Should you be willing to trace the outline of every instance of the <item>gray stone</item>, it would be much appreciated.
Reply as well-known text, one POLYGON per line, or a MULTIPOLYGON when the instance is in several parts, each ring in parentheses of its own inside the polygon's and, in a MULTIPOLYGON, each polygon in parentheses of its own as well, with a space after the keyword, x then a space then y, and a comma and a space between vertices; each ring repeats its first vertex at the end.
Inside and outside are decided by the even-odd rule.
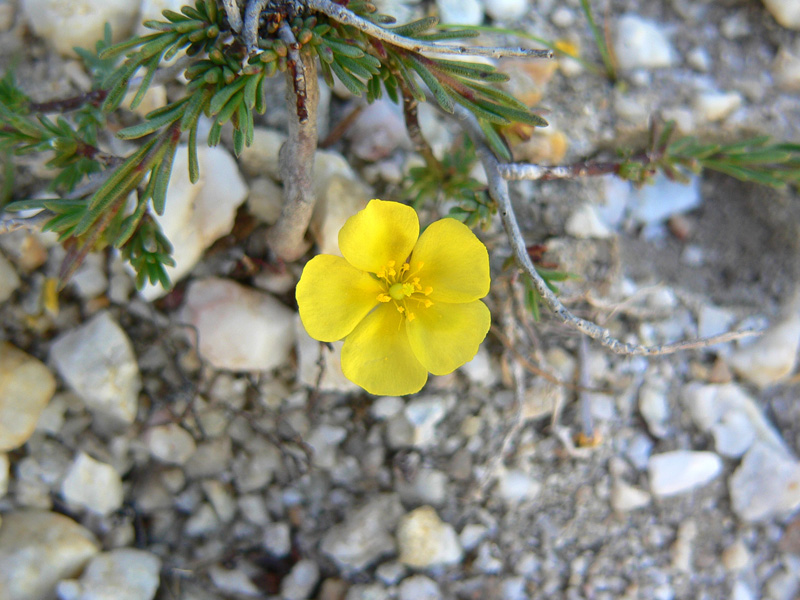
POLYGON ((729 365, 742 377, 762 388, 768 387, 786 378, 792 373, 797 362, 798 349, 800 345, 800 310, 794 309, 792 314, 784 320, 774 324, 760 337, 752 343, 734 352, 728 360, 729 365))
POLYGON ((6 341, 0 341, 0 451, 12 450, 24 444, 34 432, 38 420, 56 390, 56 380, 44 364, 6 341))
POLYGON ((129 548, 122 548, 96 555, 91 560, 79 580, 70 580, 59 582, 57 589, 60 600, 153 600, 159 585, 160 559, 148 552, 129 548))
POLYGON ((753 444, 745 455, 741 464, 729 479, 728 484, 733 511, 744 521, 753 522, 765 520, 792 512, 800 506, 800 462, 768 445, 758 441, 753 444))
POLYGON ((319 579, 320 573, 319 568, 314 561, 308 559, 304 559, 299 561, 294 565, 289 573, 281 582, 281 596, 283 600, 306 600, 311 594, 319 579))
POLYGON ((79 574, 91 557, 99 551, 97 543, 89 531, 62 514, 30 509, 5 513, 0 530, 0 598, 7 600, 39 600, 52 597, 58 580, 74 577, 79 574))
POLYGON ((440 22, 447 24, 472 25, 479 25, 483 22, 484 14, 484 8, 480 0, 437 0, 436 5, 437 5, 440 22))
POLYGON ((131 343, 126 334, 107 311, 103 311, 79 327, 59 336, 51 346, 50 357, 61 376, 92 412, 111 421, 112 425, 127 425, 134 421, 138 407, 138 395, 141 385, 137 362, 131 343))
POLYGON ((385 494, 376 497, 365 505, 351 512, 343 523, 332 528, 323 538, 320 545, 321 551, 333 559, 344 572, 357 572, 374 563, 382 557, 395 552, 395 542, 390 532, 394 529, 403 513, 403 509, 396 495, 385 494))
POLYGON ((398 600, 440 600, 442 596, 440 589, 436 582, 429 578, 423 575, 414 575, 403 580, 398 589, 398 600))
POLYGON ((165 463, 179 465, 185 464, 196 449, 195 441, 189 432, 176 423, 171 423, 164 425, 156 426, 147 430, 144 435, 145 444, 153 457, 165 463))

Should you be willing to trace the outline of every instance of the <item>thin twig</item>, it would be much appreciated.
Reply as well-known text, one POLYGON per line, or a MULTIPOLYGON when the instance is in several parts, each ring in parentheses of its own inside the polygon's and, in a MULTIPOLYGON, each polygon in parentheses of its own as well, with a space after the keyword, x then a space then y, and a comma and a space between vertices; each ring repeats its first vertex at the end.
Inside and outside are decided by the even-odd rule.
POLYGON ((490 196, 497 202, 500 215, 510 243, 518 264, 530 278, 543 301, 560 321, 594 339, 617 354, 653 356, 670 354, 690 349, 696 349, 755 335, 759 335, 762 331, 746 330, 730 332, 715 336, 653 346, 626 343, 614 338, 608 330, 592 322, 573 315, 547 286, 545 282, 536 270, 527 252, 527 245, 522 235, 511 201, 508 189, 508 182, 503 178, 498 160, 485 143, 484 135, 472 113, 457 104, 455 113, 472 139, 487 175, 490 196))
POLYGON ((416 151, 422 156, 429 168, 442 175, 442 166, 440 162, 436 157, 431 147, 425 138, 422 132, 418 117, 418 101, 411 93, 403 79, 398 77, 403 97, 403 104, 405 123, 409 136, 413 143, 416 151))
POLYGON ((520 48, 480 47, 430 44, 398 35, 358 16, 330 0, 307 0, 306 4, 309 9, 324 13, 329 17, 345 25, 352 26, 373 37, 387 43, 415 52, 443 53, 460 55, 483 56, 496 58, 507 57, 521 57, 552 58, 554 53, 550 50, 539 50, 520 48))
POLYGON ((507 180, 540 180, 571 179, 583 177, 618 173, 621 163, 589 162, 583 162, 572 165, 562 166, 547 166, 524 163, 513 163, 499 164, 499 171, 502 177, 507 180))
POLYGON ((288 25, 283 23, 280 30, 281 39, 288 40, 289 52, 286 93, 287 106, 296 108, 289 111, 289 136, 279 152, 280 169, 284 190, 284 204, 280 217, 269 233, 269 245, 278 257, 286 261, 294 261, 301 257, 307 249, 304 237, 311 218, 315 202, 312 173, 318 138, 317 127, 317 110, 319 91, 315 60, 307 54, 297 52, 298 45, 288 25))
POLYGON ((258 50, 258 28, 260 15, 269 2, 269 0, 248 0, 245 10, 242 35, 248 54, 252 54, 258 50))

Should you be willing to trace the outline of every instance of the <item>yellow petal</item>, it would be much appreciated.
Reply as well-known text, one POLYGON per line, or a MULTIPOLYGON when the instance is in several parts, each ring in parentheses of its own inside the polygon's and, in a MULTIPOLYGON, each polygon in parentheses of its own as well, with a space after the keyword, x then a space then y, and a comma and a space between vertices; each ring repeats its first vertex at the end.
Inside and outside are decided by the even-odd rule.
POLYGON ((407 323, 408 338, 415 355, 426 369, 436 375, 443 375, 453 371, 473 358, 489 329, 491 322, 490 311, 482 301, 452 304, 438 302, 426 309, 421 309, 415 312, 415 319, 407 323))
POLYGON ((382 305, 368 315, 347 337, 342 349, 341 362, 344 375, 349 379, 370 393, 377 395, 404 395, 414 393, 421 389, 427 380, 427 371, 417 359, 410 346, 405 326, 405 320, 392 303, 382 305))
POLYGON ((366 208, 349 218, 339 233, 339 247, 342 254, 352 266, 375 274, 393 260, 399 268, 410 254, 419 235, 419 222, 416 212, 410 207, 399 203, 372 199, 366 208))
POLYGON ((354 328, 378 303, 377 296, 383 291, 377 280, 370 275, 353 267, 344 258, 328 255, 318 255, 310 260, 305 266, 296 290, 296 297, 301 319, 306 330, 311 337, 321 341, 330 342, 338 340, 349 334, 354 328))
POLYGON ((422 234, 413 251, 411 269, 420 261, 424 263, 419 275, 421 284, 425 287, 431 286, 433 290, 429 297, 433 301, 458 303, 474 301, 483 297, 488 293, 490 286, 490 274, 488 253, 485 246, 466 225, 452 218, 445 218, 431 224, 422 234))

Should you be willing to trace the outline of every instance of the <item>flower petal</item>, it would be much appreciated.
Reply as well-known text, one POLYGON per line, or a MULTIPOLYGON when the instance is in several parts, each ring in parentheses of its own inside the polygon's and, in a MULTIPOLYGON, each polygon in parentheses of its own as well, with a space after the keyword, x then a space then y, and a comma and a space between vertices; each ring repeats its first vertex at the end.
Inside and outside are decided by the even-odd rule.
POLYGON ((370 393, 377 395, 404 395, 414 393, 421 389, 427 380, 427 371, 417 359, 410 346, 406 330, 404 317, 398 312, 393 304, 383 304, 365 317, 345 340, 341 357, 342 370, 346 377, 370 393))
POLYGON ((451 304, 441 302, 435 303, 426 309, 416 311, 414 320, 407 323, 408 339, 417 358, 427 370, 436 375, 443 375, 453 371, 473 358, 490 327, 491 321, 490 311, 482 301, 451 304))
POLYGON ((488 293, 490 286, 490 273, 488 252, 485 246, 466 225, 452 218, 445 218, 431 224, 422 234, 413 250, 412 261, 412 271, 419 260, 425 264, 419 273, 420 280, 423 286, 431 286, 433 290, 430 296, 431 301, 458 303, 474 301, 483 297, 488 293))
POLYGON ((346 260, 356 268, 376 274, 390 261, 394 261, 399 267, 410 254, 419 235, 419 221, 416 213, 411 207, 395 202, 372 199, 366 208, 349 218, 339 233, 339 248, 346 260))
POLYGON ((383 290, 377 280, 370 275, 353 267, 344 258, 328 255, 318 255, 310 260, 305 266, 296 289, 296 297, 301 319, 306 330, 311 337, 321 341, 330 342, 338 340, 349 334, 354 328, 378 303, 377 296, 383 290))

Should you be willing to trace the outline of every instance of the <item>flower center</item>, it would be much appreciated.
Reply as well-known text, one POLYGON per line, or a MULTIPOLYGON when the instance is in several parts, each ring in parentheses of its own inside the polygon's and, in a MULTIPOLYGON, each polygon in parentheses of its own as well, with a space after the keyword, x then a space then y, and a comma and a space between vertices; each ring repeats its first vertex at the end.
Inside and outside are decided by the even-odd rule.
POLYGON ((389 261, 376 275, 381 281, 384 291, 379 294, 377 298, 382 303, 393 302, 398 311, 406 317, 409 322, 416 318, 415 311, 430 307, 433 303, 427 297, 433 291, 432 287, 422 285, 417 275, 423 266, 423 262, 416 262, 413 272, 410 263, 405 262, 399 269, 395 269, 395 261, 389 261))

